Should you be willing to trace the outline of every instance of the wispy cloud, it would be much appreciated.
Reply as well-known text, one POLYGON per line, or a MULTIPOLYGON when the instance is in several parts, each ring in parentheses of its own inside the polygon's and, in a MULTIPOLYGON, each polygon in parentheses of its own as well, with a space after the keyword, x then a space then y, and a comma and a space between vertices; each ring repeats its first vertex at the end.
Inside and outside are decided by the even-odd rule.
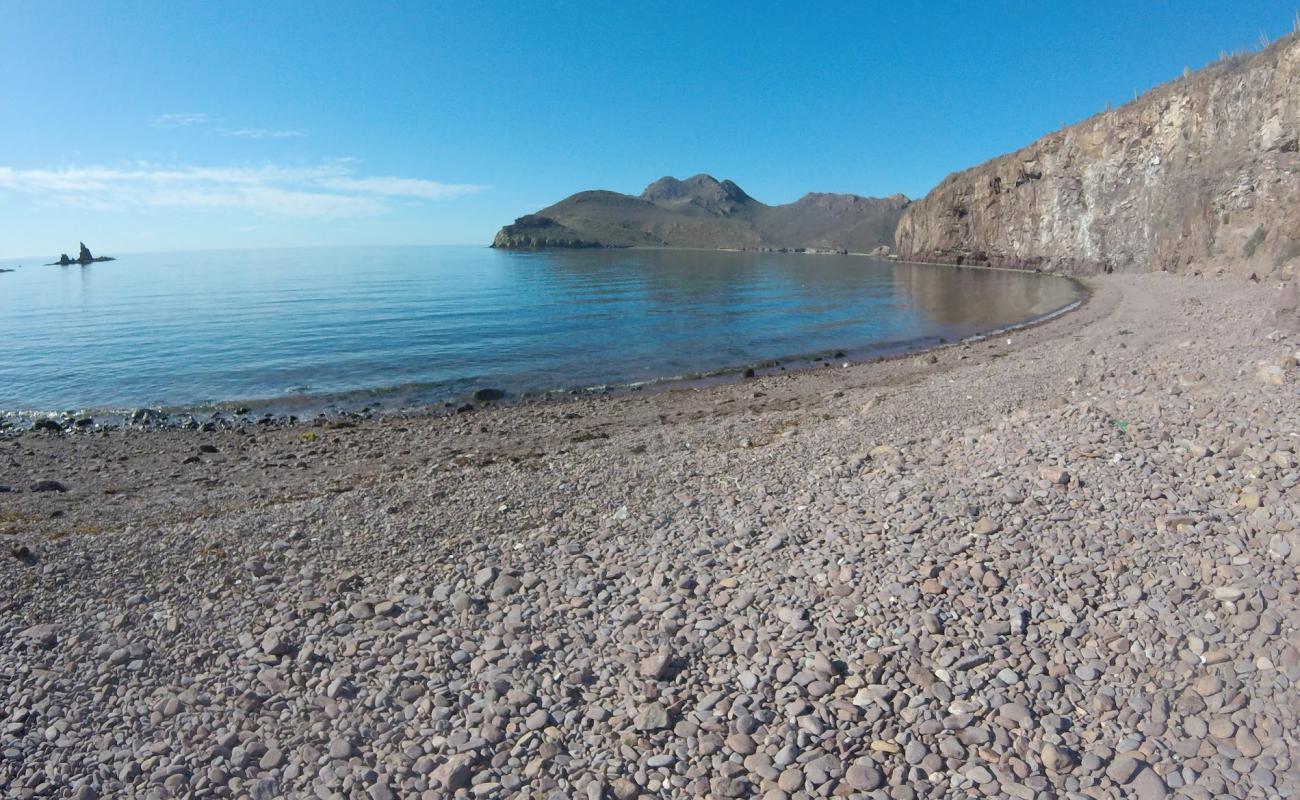
POLYGON ((0 166, 0 191, 31 195, 48 204, 109 211, 136 208, 180 208, 202 210, 235 210, 273 216, 328 218, 380 215, 392 211, 398 203, 450 199, 482 191, 485 187, 472 184, 452 184, 416 178, 358 175, 351 159, 312 165, 279 165, 216 167, 136 163, 125 166, 74 166, 51 169, 22 169, 0 166))
POLYGON ((226 137, 256 140, 296 139, 305 137, 306 133, 300 130, 288 129, 238 128, 222 130, 220 134, 226 137))
MULTIPOLYGON (((183 112, 159 114, 151 119, 151 126, 161 129, 206 128, 218 124, 221 120, 214 115, 198 112, 183 112)), ((277 140, 303 138, 306 132, 298 129, 279 129, 255 127, 240 127, 238 128, 223 128, 215 132, 225 137, 253 140, 277 140)))
POLYGON ((326 188, 343 192, 392 197, 420 198, 430 200, 441 200, 481 190, 481 187, 445 183, 409 178, 382 176, 378 177, 334 177, 321 180, 320 185, 326 188))
POLYGON ((205 113, 189 112, 182 113, 167 113, 158 115, 152 118, 151 123, 153 127, 167 129, 201 126, 209 124, 215 120, 211 115, 205 113))

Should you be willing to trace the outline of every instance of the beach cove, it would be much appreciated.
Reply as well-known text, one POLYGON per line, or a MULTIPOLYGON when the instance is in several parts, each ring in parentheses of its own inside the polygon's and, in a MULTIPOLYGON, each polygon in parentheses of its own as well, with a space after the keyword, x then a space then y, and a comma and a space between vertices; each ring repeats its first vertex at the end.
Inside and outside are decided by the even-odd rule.
POLYGON ((199 426, 217 412, 233 425, 235 412, 282 417, 459 407, 487 396, 517 401, 661 385, 828 361, 867 360, 954 342, 1054 314, 1082 298, 1080 287, 1067 278, 1022 272, 897 263, 872 257, 663 249, 503 251, 479 247, 372 247, 368 248, 289 248, 130 255, 114 263, 68 268, 26 267, 7 278, 10 291, 0 296, 0 339, 15 345, 0 365, 0 427, 7 412, 20 428, 41 420, 67 428, 91 428, 131 421, 199 426))
POLYGON ((1293 791, 1297 782, 1297 450, 1300 427, 1295 301, 1274 284, 1159 274, 1090 277, 1091 299, 1078 310, 1024 331, 874 364, 834 366, 713 386, 431 417, 386 417, 269 429, 120 431, 78 436, 24 432, 0 440, 0 534, 14 552, 0 567, 9 595, 0 608, 6 717, 4 774, 16 796, 39 795, 52 779, 78 798, 147 791, 214 796, 655 796, 981 796, 1195 797, 1293 791))

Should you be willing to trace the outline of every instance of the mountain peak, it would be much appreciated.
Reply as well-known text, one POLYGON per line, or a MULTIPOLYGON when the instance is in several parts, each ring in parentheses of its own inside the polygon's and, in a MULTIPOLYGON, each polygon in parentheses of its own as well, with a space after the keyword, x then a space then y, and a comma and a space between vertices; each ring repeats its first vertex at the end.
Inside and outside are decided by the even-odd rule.
POLYGON ((899 193, 881 198, 869 197, 848 193, 809 192, 797 200, 795 204, 818 205, 825 207, 850 207, 858 205, 877 205, 888 204, 902 208, 909 204, 910 200, 903 194, 899 193))
POLYGON ((854 195, 810 194, 797 202, 772 207, 752 198, 734 182, 701 173, 682 180, 668 175, 648 185, 640 195, 627 195, 606 191, 582 191, 502 228, 493 247, 679 247, 765 250, 772 249, 827 249, 866 253, 893 244, 893 233, 904 204, 888 199, 865 198, 854 195))
POLYGON ((733 204, 738 205, 754 201, 738 185, 729 180, 719 181, 711 175, 701 173, 681 181, 671 176, 666 176, 650 184, 641 194, 641 198, 655 204, 672 206, 690 203, 707 207, 718 204, 733 204))

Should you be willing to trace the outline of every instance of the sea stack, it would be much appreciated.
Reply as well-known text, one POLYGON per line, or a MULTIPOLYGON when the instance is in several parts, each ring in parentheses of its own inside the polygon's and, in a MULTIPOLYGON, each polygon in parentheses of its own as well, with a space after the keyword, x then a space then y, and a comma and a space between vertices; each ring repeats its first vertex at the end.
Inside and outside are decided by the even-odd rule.
POLYGON ((75 260, 71 258, 65 253, 61 254, 58 261, 50 265, 67 266, 78 264, 84 266, 90 263, 112 261, 116 259, 104 256, 95 257, 89 249, 83 242, 79 242, 79 255, 75 260))

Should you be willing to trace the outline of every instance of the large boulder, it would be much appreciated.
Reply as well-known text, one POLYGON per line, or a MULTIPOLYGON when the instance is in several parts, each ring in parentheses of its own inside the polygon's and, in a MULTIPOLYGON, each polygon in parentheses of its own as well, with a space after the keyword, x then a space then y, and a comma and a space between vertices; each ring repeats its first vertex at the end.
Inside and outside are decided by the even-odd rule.
POLYGON ((1273 308, 1266 318, 1268 326, 1276 329, 1280 329, 1288 333, 1295 333, 1300 332, 1300 292, 1297 288, 1297 281, 1287 281, 1282 287, 1274 301, 1273 308))

